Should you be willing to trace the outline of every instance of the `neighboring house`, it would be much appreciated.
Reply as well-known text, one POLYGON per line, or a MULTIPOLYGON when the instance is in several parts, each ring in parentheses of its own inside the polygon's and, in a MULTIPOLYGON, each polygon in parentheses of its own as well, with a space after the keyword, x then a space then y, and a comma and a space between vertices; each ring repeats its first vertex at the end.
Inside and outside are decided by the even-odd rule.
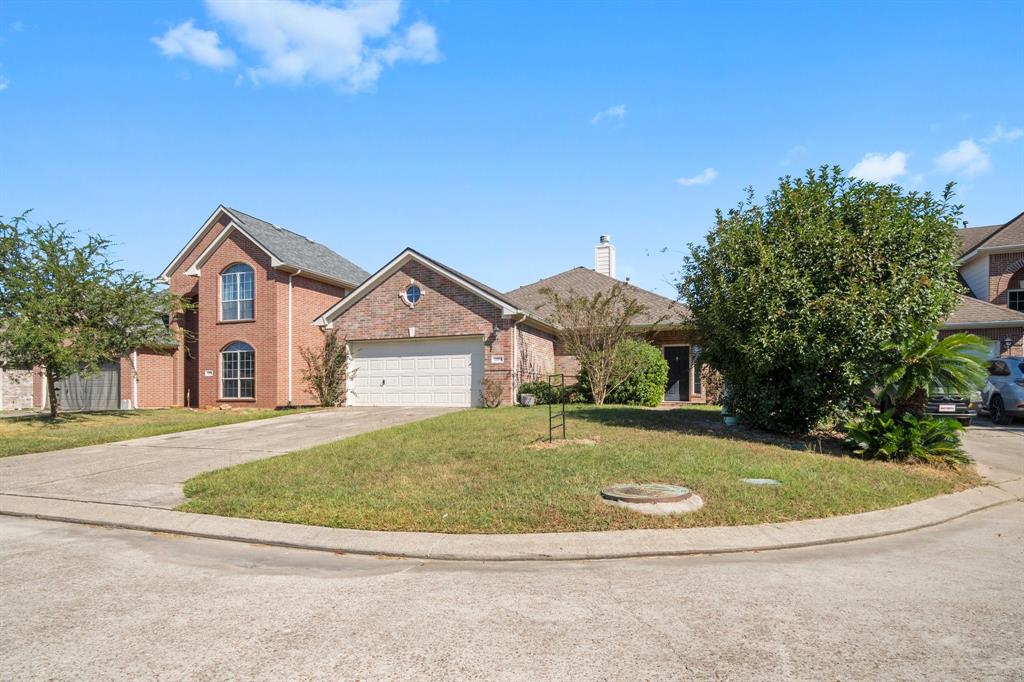
POLYGON ((28 369, 21 369, 0 367, 0 410, 11 410, 31 408, 34 404, 32 371, 28 369))
POLYGON ((1024 357, 1024 212, 1002 225, 963 228, 959 230, 962 246, 959 274, 968 294, 963 296, 962 304, 942 325, 942 336, 960 331, 973 333, 990 340, 992 355, 1006 354, 1024 357))
MULTIPOLYGON (((270 407, 314 404, 315 400, 303 381, 302 348, 320 348, 325 328, 336 330, 348 343, 354 372, 347 401, 352 405, 478 405, 485 376, 500 384, 504 403, 513 403, 518 385, 559 371, 574 382, 577 366, 558 342, 556 327, 545 316, 541 288, 590 294, 616 284, 614 248, 605 236, 595 250, 596 271, 579 267, 504 294, 412 249, 406 249, 373 275, 319 243, 234 209, 220 205, 161 274, 171 290, 190 299, 195 309, 171 323, 187 339, 177 348, 138 353, 108 367, 94 380, 95 393, 108 402, 143 407, 232 405, 270 407)), ((666 298, 624 283, 651 311, 637 331, 664 348, 673 381, 666 399, 702 401, 700 378, 693 371, 694 355, 685 307, 666 298)))

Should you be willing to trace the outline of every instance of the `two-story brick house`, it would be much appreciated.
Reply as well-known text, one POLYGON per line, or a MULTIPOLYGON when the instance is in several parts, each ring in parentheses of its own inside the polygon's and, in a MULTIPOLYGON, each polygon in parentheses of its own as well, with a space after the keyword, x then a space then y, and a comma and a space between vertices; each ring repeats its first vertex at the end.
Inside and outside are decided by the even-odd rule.
POLYGON ((959 275, 967 291, 958 310, 944 322, 942 334, 946 335, 960 331, 973 333, 990 340, 992 355, 1005 354, 1024 357, 1024 212, 1002 225, 969 227, 959 230, 962 246, 959 275))

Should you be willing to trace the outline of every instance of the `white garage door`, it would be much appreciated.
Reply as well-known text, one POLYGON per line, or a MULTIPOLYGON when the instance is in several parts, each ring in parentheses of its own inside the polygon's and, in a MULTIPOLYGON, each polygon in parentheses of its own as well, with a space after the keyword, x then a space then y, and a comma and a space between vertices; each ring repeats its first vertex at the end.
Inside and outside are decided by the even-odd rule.
POLYGON ((416 405, 473 406, 478 400, 480 382, 483 372, 483 346, 480 338, 441 339, 355 343, 350 344, 354 377, 350 382, 349 405, 383 405, 412 406, 416 405))

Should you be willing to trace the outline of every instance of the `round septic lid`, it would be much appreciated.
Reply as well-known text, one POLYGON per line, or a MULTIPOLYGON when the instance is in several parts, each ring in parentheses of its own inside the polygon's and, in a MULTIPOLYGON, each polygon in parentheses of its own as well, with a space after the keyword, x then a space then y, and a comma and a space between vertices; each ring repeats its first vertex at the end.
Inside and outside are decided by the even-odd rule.
POLYGON ((604 499, 629 503, 666 503, 679 502, 689 499, 693 493, 686 487, 674 485, 657 483, 625 483, 612 485, 602 489, 600 494, 604 499))

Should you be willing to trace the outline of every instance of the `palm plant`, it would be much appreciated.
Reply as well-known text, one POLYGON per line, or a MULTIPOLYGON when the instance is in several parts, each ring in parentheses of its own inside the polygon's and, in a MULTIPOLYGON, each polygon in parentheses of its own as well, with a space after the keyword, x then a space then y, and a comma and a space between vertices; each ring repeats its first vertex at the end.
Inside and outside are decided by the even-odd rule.
POLYGON ((846 425, 846 441, 856 455, 864 458, 888 461, 940 464, 955 467, 969 463, 970 459, 964 452, 960 442, 960 433, 964 427, 953 419, 933 419, 906 414, 897 417, 892 409, 883 413, 870 415, 846 425))
POLYGON ((919 415, 923 414, 928 392, 940 387, 948 393, 970 395, 981 388, 987 375, 987 362, 988 346, 986 340, 971 334, 957 333, 939 340, 933 332, 927 332, 920 335, 901 351, 902 359, 887 372, 883 385, 883 392, 897 414, 911 413, 919 415))

